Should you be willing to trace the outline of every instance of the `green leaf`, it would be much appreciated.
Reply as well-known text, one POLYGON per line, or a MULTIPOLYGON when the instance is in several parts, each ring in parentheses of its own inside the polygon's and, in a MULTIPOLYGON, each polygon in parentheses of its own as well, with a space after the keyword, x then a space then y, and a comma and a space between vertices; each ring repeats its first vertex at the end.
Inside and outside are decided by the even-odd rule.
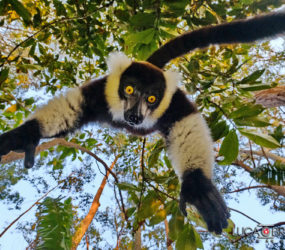
POLYGON ((168 11, 175 14, 175 16, 177 16, 181 15, 185 12, 185 8, 189 1, 185 0, 166 0, 163 2, 168 11))
POLYGON ((164 144, 163 140, 159 140, 155 145, 148 159, 148 165, 150 168, 154 167, 158 160, 160 154, 164 147, 164 144))
POLYGON ((54 198, 47 197, 42 203, 39 210, 38 214, 38 218, 37 231, 39 239, 39 244, 37 245, 37 249, 53 249, 64 250, 71 249, 72 238, 72 234, 71 232, 73 224, 73 220, 74 212, 72 208, 71 198, 66 199, 63 203, 61 200, 63 198, 54 198))
POLYGON ((9 68, 5 68, 1 70, 0 75, 0 84, 4 82, 8 77, 9 72, 9 68))
POLYGON ((219 152, 219 155, 224 156, 224 160, 220 161, 219 164, 222 165, 227 165, 232 163, 236 158, 238 154, 239 148, 239 143, 238 138, 234 129, 230 131, 223 141, 219 152))
POLYGON ((265 127, 271 125, 266 119, 256 116, 254 117, 246 117, 234 119, 234 122, 239 126, 244 126, 261 127, 265 127))
POLYGON ((271 148, 277 148, 282 146, 271 136, 266 134, 258 133, 257 131, 244 129, 239 129, 240 133, 248 138, 257 144, 264 147, 271 148))
POLYGON ((275 129, 273 134, 269 134, 276 139, 280 144, 283 138, 284 140, 285 136, 285 133, 283 133, 282 129, 282 125, 280 125, 276 128, 275 129))
POLYGON ((22 3, 17 0, 10 0, 9 3, 10 3, 12 8, 15 10, 18 15, 22 17, 25 23, 28 24, 30 23, 31 15, 30 13, 25 7, 22 3))
POLYGON ((152 13, 144 13, 140 12, 130 18, 130 23, 135 26, 140 27, 152 27, 154 24, 154 20, 155 22, 156 15, 152 13))
POLYGON ((127 43, 132 44, 150 44, 153 39, 155 34, 155 30, 154 28, 150 28, 140 32, 135 32, 133 33, 128 35, 125 39, 127 43))
POLYGON ((61 1, 57 0, 53 0, 53 3, 55 7, 57 16, 66 16, 67 14, 64 6, 61 1))
POLYGON ((153 226, 163 221, 164 221, 164 218, 165 220, 167 214, 165 209, 161 209, 157 211, 156 211, 153 217, 150 219, 149 226, 153 226))
POLYGON ((189 225, 186 225, 183 231, 179 235, 175 245, 177 250, 195 250, 198 248, 203 248, 203 245, 200 236, 197 232, 193 226, 188 224, 189 225))
POLYGON ((36 27, 40 26, 41 22, 42 22, 41 13, 39 8, 36 8, 37 13, 33 16, 33 26, 36 27))
POLYGON ((25 99, 25 105, 28 105, 26 106, 33 104, 35 101, 33 97, 25 99))
POLYGON ((130 17, 128 11, 126 10, 127 11, 119 9, 115 9, 114 11, 114 15, 120 20, 125 22, 129 22, 130 17))
POLYGON ((216 141, 221 138, 225 136, 228 133, 229 129, 228 125, 227 125, 226 121, 222 121, 218 123, 213 124, 215 125, 210 126, 211 132, 212 137, 214 141, 216 141))
POLYGON ((122 183, 118 183, 117 185, 119 188, 119 189, 127 191, 140 191, 140 189, 136 186, 130 183, 124 182, 120 182, 122 183))
POLYGON ((264 108, 260 105, 246 104, 248 105, 243 106, 237 110, 233 112, 229 115, 229 118, 234 119, 238 118, 247 117, 255 116, 263 112, 264 108))
POLYGON ((150 191, 146 197, 142 200, 141 206, 138 212, 138 217, 139 221, 143 221, 145 219, 153 216, 158 209, 161 204, 162 204, 160 200, 157 198, 159 198, 156 193, 155 191, 150 191))
POLYGON ((268 84, 251 84, 253 85, 247 84, 245 84, 239 87, 241 90, 248 91, 257 91, 261 90, 268 89, 272 88, 272 86, 268 84))
POLYGON ((205 222, 201 216, 200 215, 200 214, 191 210, 190 211, 189 213, 188 211, 188 216, 191 222, 195 222, 197 226, 204 227, 202 228, 207 228, 207 226, 205 222))
POLYGON ((237 85, 242 84, 246 84, 253 83, 264 73, 265 69, 261 69, 263 70, 257 70, 248 76, 244 78, 240 81, 236 83, 237 85))
POLYGON ((126 212, 127 216, 129 217, 135 212, 136 208, 137 207, 130 207, 132 208, 128 208, 126 212))
POLYGON ((176 212, 173 215, 169 222, 169 236, 173 241, 177 239, 184 227, 184 217, 181 213, 179 209, 180 208, 176 208, 176 212))
POLYGON ((27 70, 27 69, 34 70, 43 70, 43 67, 39 66, 40 65, 28 64, 20 64, 22 65, 18 65, 18 68, 22 70, 24 69, 27 70))

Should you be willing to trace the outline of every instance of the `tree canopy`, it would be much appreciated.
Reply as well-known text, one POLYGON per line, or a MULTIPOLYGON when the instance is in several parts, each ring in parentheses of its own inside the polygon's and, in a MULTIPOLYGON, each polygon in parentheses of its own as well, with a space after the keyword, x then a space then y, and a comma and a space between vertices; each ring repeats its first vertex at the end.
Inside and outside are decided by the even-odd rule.
MULTIPOLYGON (((253 249, 260 231, 240 235, 235 232, 235 221, 229 220, 229 227, 225 229, 221 237, 208 233, 205 223, 195 209, 189 206, 187 219, 181 214, 178 204, 180 185, 168 158, 162 138, 157 133, 144 138, 96 125, 90 125, 64 138, 42 141, 37 150, 36 166, 30 170, 23 169, 23 154, 14 152, 2 157, 0 172, 0 188, 1 206, 16 212, 15 221, 1 222, 0 235, 0 246, 5 244, 1 239, 9 239, 9 231, 16 231, 24 237, 27 249, 74 249, 78 246, 96 249, 195 249, 209 246, 224 249, 253 249), (23 208, 26 203, 32 200, 31 207, 23 208)), ((215 1, 201 0, 196 1, 176 0, 112 0, 106 1, 96 0, 0 0, 0 129, 2 133, 20 125, 34 109, 61 92, 107 74, 106 58, 110 52, 118 50, 137 60, 144 60, 168 40, 187 31, 273 11, 282 5, 283 0, 219 0, 215 1)), ((284 115, 285 109, 284 68, 284 42, 264 41, 252 44, 242 44, 217 46, 195 51, 171 62, 167 67, 180 72, 183 78, 180 86, 197 105, 210 127, 215 144, 216 164, 214 171, 215 182, 227 200, 231 200, 234 194, 248 190, 259 199, 261 205, 270 204, 272 211, 285 211, 285 192, 284 115), (238 178, 244 173, 248 173, 247 180, 238 178), (274 102, 278 94, 280 102, 274 102)), ((277 241, 267 243, 268 248, 279 249, 283 248, 285 235, 276 235, 277 241)), ((279 228, 285 225, 285 221, 281 220, 269 228, 279 228)), ((255 208, 249 207, 242 212, 246 217, 247 210, 255 208)), ((232 208, 232 213, 240 212, 232 208)))

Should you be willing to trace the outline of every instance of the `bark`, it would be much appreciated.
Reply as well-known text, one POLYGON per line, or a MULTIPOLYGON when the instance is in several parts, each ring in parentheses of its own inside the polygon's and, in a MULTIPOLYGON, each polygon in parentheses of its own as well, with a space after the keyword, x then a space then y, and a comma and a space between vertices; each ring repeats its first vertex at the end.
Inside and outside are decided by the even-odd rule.
POLYGON ((142 227, 141 225, 135 233, 134 237, 134 241, 132 250, 139 250, 143 249, 141 247, 141 227, 142 227))
POLYGON ((172 241, 169 237, 169 227, 167 219, 165 218, 164 222, 165 226, 166 240, 167 246, 167 250, 171 250, 173 249, 171 245, 172 243, 172 241))
MULTIPOLYGON (((78 246, 92 221, 100 205, 99 201, 102 193, 107 182, 108 177, 110 173, 109 170, 104 177, 98 190, 94 198, 88 213, 82 221, 81 221, 72 238, 72 248, 70 249, 74 250, 77 249, 78 246)), ((119 157, 118 155, 113 162, 110 167, 110 170, 112 170, 116 163, 119 157)))
POLYGON ((285 158, 282 157, 278 155, 272 153, 267 150, 261 151, 251 150, 253 151, 247 150, 245 150, 241 149, 240 152, 242 152, 246 154, 250 155, 252 151, 252 154, 260 156, 264 156, 269 158, 275 161, 279 161, 284 164, 285 164, 285 158))
POLYGON ((256 104, 260 104, 267 108, 284 106, 285 104, 285 85, 281 86, 279 86, 274 88, 263 90, 256 93, 255 96, 256 104))

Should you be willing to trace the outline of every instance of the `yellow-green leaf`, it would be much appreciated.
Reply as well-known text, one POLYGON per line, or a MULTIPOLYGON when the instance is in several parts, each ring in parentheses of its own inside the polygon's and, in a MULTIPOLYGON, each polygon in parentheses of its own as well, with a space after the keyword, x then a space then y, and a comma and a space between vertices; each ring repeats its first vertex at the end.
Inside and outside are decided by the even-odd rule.
POLYGON ((271 136, 266 134, 265 134, 257 132, 258 131, 243 129, 239 129, 240 133, 248 138, 257 144, 264 147, 271 148, 277 148, 282 146, 271 136))

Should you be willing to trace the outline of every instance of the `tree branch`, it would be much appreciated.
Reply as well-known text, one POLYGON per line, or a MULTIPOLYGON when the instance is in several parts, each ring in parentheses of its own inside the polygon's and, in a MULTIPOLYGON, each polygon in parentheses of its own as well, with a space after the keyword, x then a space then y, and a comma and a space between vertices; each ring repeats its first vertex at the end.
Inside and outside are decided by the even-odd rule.
MULTIPOLYGON (((270 188, 276 192, 280 195, 285 197, 285 186, 269 185, 268 184, 268 188, 270 188)), ((247 165, 241 161, 240 160, 236 160, 232 165, 240 166, 241 167, 245 170, 250 173, 250 171, 251 173, 254 169, 247 165)))
MULTIPOLYGON (((275 161, 279 161, 284 164, 285 164, 285 158, 282 157, 265 150, 263 151, 265 152, 260 151, 252 150, 252 153, 256 155, 267 157, 275 161)), ((242 152, 246 154, 250 155, 250 150, 240 149, 240 152, 242 152)))
MULTIPOLYGON (((64 138, 57 138, 47 142, 43 143, 36 148, 36 154, 40 153, 40 152, 48 149, 51 147, 59 145, 74 148, 79 150, 88 154, 94 158, 99 162, 102 164, 106 171, 106 172, 110 172, 114 179, 117 184, 120 182, 114 172, 110 169, 104 161, 95 154, 81 145, 71 142, 66 141, 64 138)), ((1 163, 7 163, 24 158, 24 153, 21 153, 11 152, 6 155, 2 156, 1 163)), ((119 193, 122 205, 122 209, 124 214, 126 215, 125 207, 123 201, 123 197, 120 189, 119 188, 119 193)))

